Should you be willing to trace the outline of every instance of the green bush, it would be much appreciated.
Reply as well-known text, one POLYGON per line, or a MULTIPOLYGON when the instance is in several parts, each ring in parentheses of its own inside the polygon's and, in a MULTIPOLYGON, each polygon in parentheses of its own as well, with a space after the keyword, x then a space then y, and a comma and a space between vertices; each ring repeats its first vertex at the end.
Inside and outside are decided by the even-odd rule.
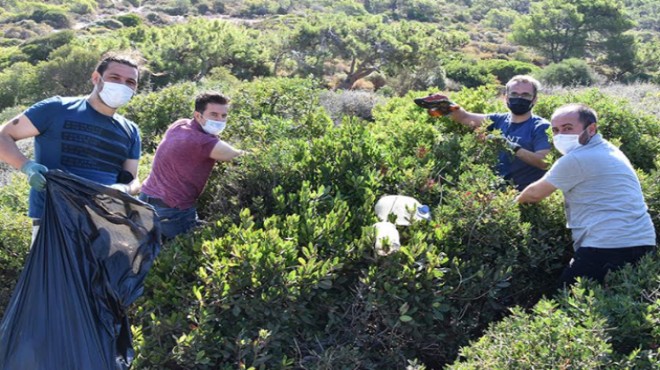
POLYGON ((500 30, 510 30, 511 27, 520 13, 514 10, 510 9, 505 9, 493 8, 488 11, 482 21, 482 25, 500 30))
POLYGON ((488 71, 484 65, 475 61, 461 60, 454 60, 449 62, 443 66, 446 72, 447 78, 459 83, 463 86, 469 88, 473 88, 485 85, 498 83, 496 77, 488 71))
POLYGON ((527 314, 518 309, 513 309, 513 316, 505 319, 491 328, 488 333, 471 346, 463 348, 460 355, 466 361, 449 367, 449 369, 521 369, 540 368, 557 369, 569 366, 576 369, 597 369, 606 364, 611 352, 604 318, 584 311, 578 315, 572 315, 559 309, 556 302, 544 300, 536 305, 531 313, 527 314))
POLYGON ((97 27, 102 27, 111 30, 115 30, 124 27, 124 24, 120 21, 116 19, 112 18, 104 18, 106 19, 101 19, 93 24, 97 27))
POLYGON ((80 47, 73 47, 68 44, 50 53, 49 60, 37 64, 35 70, 37 81, 37 85, 34 89, 42 93, 37 98, 45 98, 56 95, 65 96, 79 96, 88 94, 92 90, 93 86, 90 80, 93 71, 100 58, 100 53, 93 50, 84 49, 80 47))
POLYGON ((140 128, 142 136, 142 148, 146 151, 154 151, 158 144, 161 136, 164 133, 171 123, 181 118, 192 118, 194 107, 194 99, 198 92, 197 87, 192 83, 182 83, 164 88, 158 92, 154 92, 143 94, 139 94, 133 97, 126 106, 121 108, 121 112, 128 118, 134 121, 140 128))
POLYGON ((29 57, 29 62, 35 64, 38 62, 47 60, 51 52, 62 46, 69 44, 74 39, 75 35, 74 31, 68 30, 52 33, 48 35, 32 39, 21 45, 20 50, 29 57))
POLYGON ((402 368, 417 360, 435 369, 452 360, 459 349, 514 305, 530 306, 552 285, 564 264, 565 248, 570 246, 561 211, 561 197, 554 197, 538 211, 511 206, 514 192, 505 188, 493 172, 497 147, 456 126, 432 126, 426 113, 412 104, 410 97, 394 99, 374 111, 374 121, 346 120, 336 126, 318 108, 314 86, 268 79, 238 87, 227 133, 229 141, 255 153, 235 163, 218 166, 200 202, 200 214, 212 224, 168 246, 147 283, 147 293, 137 315, 136 337, 140 348, 139 368, 180 367, 221 368, 241 363, 269 368, 314 367, 326 364, 357 364, 365 368, 402 368), (373 250, 373 207, 378 197, 387 194, 408 194, 433 207, 433 221, 401 229, 402 252, 386 257, 377 257, 373 250))
MULTIPOLYGON (((551 299, 558 276, 572 254, 570 233, 565 226, 562 196, 558 192, 538 205, 518 206, 513 203, 516 192, 493 173, 499 148, 481 130, 473 131, 446 118, 434 119, 411 100, 430 91, 414 91, 372 107, 370 121, 350 116, 335 124, 320 103, 324 91, 315 80, 266 78, 240 83, 220 68, 207 79, 174 85, 134 97, 121 111, 141 127, 145 151, 139 177, 145 178, 160 136, 172 121, 192 115, 192 98, 201 90, 218 89, 230 96, 233 105, 223 139, 253 154, 217 165, 197 207, 207 225, 167 243, 146 280, 145 291, 131 314, 137 354, 135 369, 324 368, 441 368, 454 361, 457 368, 556 368, 567 364, 579 368, 652 368, 660 363, 655 345, 660 342, 657 256, 608 276, 603 287, 587 280, 551 299), (382 195, 407 194, 432 207, 432 220, 398 228, 402 246, 397 252, 383 257, 374 252, 374 204, 382 195)), ((596 108, 601 118, 600 128, 606 138, 620 144, 638 171, 653 220, 660 226, 659 123, 657 117, 634 114, 626 102, 593 91, 540 97, 536 112, 547 117, 562 103, 582 101, 596 108)), ((451 99, 473 112, 491 112, 505 110, 496 85, 490 84, 449 94, 451 99)), ((3 225, 21 221, 26 198, 9 196, 28 190, 24 179, 0 195, 3 225)), ((29 237, 29 223, 14 229, 0 229, 4 251, 21 251, 29 237)), ((13 269, 22 264, 17 254, 0 254, 13 269)))
POLYGON ((489 73, 495 75, 501 84, 506 84, 513 76, 520 75, 531 75, 536 73, 540 68, 530 63, 515 61, 510 61, 498 59, 489 59, 481 62, 489 73))
POLYGON ((657 283, 660 270, 657 256, 647 256, 634 268, 629 265, 621 270, 607 275, 605 287, 589 281, 577 284, 569 292, 559 295, 553 300, 542 300, 528 313, 518 309, 513 309, 513 315, 494 325, 477 341, 461 349, 459 361, 448 369, 501 369, 558 368, 566 366, 579 369, 592 369, 596 368, 613 369, 631 368, 654 369, 660 363, 657 348, 660 333, 657 329, 659 321, 658 301, 660 294, 657 283))
POLYGON ((28 62, 18 62, 0 72, 0 109, 11 107, 20 104, 25 104, 34 102, 38 93, 37 88, 38 84, 36 68, 28 62))
POLYGON ((551 64, 536 73, 536 75, 544 84, 554 86, 589 86, 594 84, 597 80, 595 72, 584 60, 580 59, 570 58, 557 63, 551 64))
POLYGON ((77 14, 82 15, 92 14, 98 8, 98 4, 96 0, 75 0, 73 1, 67 1, 66 4, 68 9, 72 12, 77 14))
POLYGON ((27 217, 27 199, 29 187, 23 174, 13 172, 16 176, 11 176, 8 184, 4 184, 0 193, 0 239, 0 274, 3 284, 0 288, 0 317, 9 301, 13 289, 17 281, 30 248, 31 234, 31 219, 27 217))
POLYGON ((138 26, 142 24, 142 18, 137 14, 133 13, 130 13, 126 14, 122 14, 115 17, 118 21, 122 23, 124 27, 133 27, 138 26))
POLYGON ((166 6, 162 8, 163 12, 169 15, 176 16, 183 16, 187 14, 191 9, 193 9, 191 0, 169 0, 166 6))
POLYGON ((68 29, 72 27, 73 21, 72 20, 65 10, 53 8, 51 9, 45 8, 36 10, 28 17, 31 19, 39 23, 44 23, 56 29, 68 29))
POLYGON ((270 0, 247 0, 242 3, 241 8, 237 11, 237 16, 251 18, 255 17, 259 17, 268 15, 277 14, 279 7, 278 2, 270 0))

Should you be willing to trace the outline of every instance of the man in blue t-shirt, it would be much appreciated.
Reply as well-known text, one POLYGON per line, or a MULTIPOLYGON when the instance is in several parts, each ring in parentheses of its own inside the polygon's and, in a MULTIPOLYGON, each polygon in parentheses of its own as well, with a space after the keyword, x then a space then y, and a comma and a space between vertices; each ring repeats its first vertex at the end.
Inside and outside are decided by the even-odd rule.
POLYGON ((529 76, 519 75, 513 77, 506 85, 506 101, 510 112, 504 113, 485 114, 468 112, 456 104, 450 101, 446 95, 434 94, 424 98, 427 102, 445 100, 449 104, 437 111, 433 108, 429 110, 429 114, 436 117, 439 113, 473 129, 480 127, 485 122, 489 122, 488 131, 500 130, 509 150, 502 150, 499 155, 498 173, 505 179, 513 181, 517 188, 521 190, 544 175, 547 167, 545 159, 551 148, 546 130, 551 126, 548 121, 531 113, 532 108, 537 101, 540 84, 537 80, 529 76))
POLYGON ((39 102, 0 127, 0 159, 26 174, 31 187, 29 206, 29 216, 35 220, 34 225, 38 226, 43 211, 46 180, 43 174, 50 169, 59 169, 132 194, 139 192, 140 184, 137 173, 141 149, 141 143, 137 125, 115 112, 119 107, 127 103, 137 89, 139 64, 131 55, 107 54, 100 62, 90 78, 95 87, 89 96, 76 98, 56 96, 39 102), (34 137, 35 159, 31 160, 21 153, 15 141, 34 137))

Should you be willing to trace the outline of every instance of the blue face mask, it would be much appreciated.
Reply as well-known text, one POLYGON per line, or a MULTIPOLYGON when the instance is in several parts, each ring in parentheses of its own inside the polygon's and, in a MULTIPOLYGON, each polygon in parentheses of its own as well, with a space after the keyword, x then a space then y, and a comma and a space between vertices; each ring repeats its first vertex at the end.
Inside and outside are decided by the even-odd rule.
POLYGON ((208 119, 207 119, 205 124, 202 127, 204 131, 212 135, 217 135, 219 134, 225 129, 226 125, 226 121, 219 121, 208 119))
POLYGON ((532 101, 527 99, 521 98, 509 98, 507 105, 510 111, 515 115, 522 115, 527 113, 531 110, 532 106, 532 101))

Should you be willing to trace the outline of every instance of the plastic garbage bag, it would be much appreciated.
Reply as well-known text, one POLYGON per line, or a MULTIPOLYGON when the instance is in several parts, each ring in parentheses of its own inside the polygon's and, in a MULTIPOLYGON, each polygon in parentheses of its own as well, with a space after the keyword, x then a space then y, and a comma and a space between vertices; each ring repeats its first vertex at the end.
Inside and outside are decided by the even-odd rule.
POLYGON ((41 220, 41 226, 0 326, 0 370, 105 370, 128 369, 134 357, 127 309, 142 293, 144 279, 160 249, 160 228, 152 208, 127 194, 60 171, 50 171, 46 174, 47 184, 44 215, 41 220))
POLYGON ((410 225, 410 221, 423 220, 430 220, 431 216, 430 209, 427 205, 422 205, 419 201, 412 197, 400 195, 389 195, 380 197, 375 206, 375 212, 380 221, 388 221, 388 214, 395 214, 397 217, 394 223, 398 225, 406 226, 410 225))

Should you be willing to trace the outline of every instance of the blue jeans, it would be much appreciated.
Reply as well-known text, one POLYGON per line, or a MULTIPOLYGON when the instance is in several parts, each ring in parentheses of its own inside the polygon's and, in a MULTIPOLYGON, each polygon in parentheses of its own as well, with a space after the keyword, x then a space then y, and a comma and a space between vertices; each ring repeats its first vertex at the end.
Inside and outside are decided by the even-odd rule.
POLYGON ((186 233, 192 230, 198 223, 198 216, 196 211, 196 207, 192 207, 185 209, 174 208, 165 206, 166 205, 161 202, 154 201, 154 199, 142 193, 139 194, 139 199, 151 205, 155 210, 161 225, 161 234, 165 240, 174 238, 178 235, 186 233))

